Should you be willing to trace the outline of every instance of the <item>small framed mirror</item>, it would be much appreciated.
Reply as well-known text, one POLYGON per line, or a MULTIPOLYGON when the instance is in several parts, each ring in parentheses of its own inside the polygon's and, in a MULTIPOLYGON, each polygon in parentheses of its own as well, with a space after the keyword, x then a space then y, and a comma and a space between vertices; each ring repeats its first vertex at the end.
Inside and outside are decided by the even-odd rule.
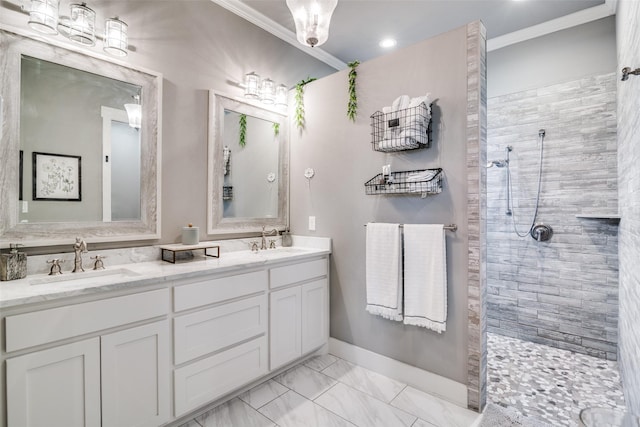
POLYGON ((289 175, 288 170, 289 152, 286 114, 244 102, 218 93, 210 92, 210 116, 208 157, 208 234, 237 234, 261 231, 263 226, 282 230, 288 226, 288 193, 289 175))
POLYGON ((0 128, 0 181, 2 188, 0 199, 0 245, 19 242, 27 246, 45 246, 72 243, 77 235, 90 242, 106 242, 156 239, 160 237, 159 196, 160 105, 162 81, 160 74, 132 68, 78 51, 72 50, 0 29, 0 42, 5 48, 0 60, 0 69, 4 70, 1 91, 3 124, 0 128), (141 113, 141 121, 134 123, 127 110, 132 104, 141 113))

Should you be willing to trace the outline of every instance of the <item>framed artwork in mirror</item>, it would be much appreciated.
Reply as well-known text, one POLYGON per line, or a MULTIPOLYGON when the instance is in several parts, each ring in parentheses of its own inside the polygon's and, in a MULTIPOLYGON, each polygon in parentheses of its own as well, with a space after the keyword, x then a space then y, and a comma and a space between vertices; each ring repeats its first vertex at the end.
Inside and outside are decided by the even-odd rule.
POLYGON ((81 201, 81 156, 33 152, 33 200, 77 201, 81 201))
POLYGON ((19 153, 19 200, 22 201, 23 199, 23 150, 20 150, 19 153))

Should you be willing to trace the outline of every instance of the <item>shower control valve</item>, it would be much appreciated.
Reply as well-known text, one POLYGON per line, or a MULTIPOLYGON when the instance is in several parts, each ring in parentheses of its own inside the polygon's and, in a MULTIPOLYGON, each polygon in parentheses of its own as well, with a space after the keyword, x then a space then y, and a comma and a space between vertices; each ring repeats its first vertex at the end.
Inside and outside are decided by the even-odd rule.
POLYGON ((551 227, 542 223, 539 223, 534 225, 531 229, 530 234, 533 238, 539 242, 547 241, 552 237, 553 231, 551 227))

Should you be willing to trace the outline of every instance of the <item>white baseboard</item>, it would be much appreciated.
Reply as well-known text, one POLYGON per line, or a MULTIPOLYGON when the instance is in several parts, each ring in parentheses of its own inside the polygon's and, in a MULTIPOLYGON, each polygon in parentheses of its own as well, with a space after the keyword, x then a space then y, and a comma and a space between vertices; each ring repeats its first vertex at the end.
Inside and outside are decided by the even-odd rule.
POLYGON ((329 341, 329 353, 355 364, 407 384, 417 389, 442 398, 467 409, 467 389, 465 385, 444 377, 373 352, 331 337, 329 341))

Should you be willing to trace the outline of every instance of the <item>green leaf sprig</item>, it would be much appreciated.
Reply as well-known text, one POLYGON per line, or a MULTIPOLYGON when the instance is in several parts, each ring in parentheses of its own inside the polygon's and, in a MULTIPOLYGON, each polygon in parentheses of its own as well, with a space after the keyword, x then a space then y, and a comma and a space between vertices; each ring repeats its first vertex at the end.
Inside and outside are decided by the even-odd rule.
POLYGON ((239 144, 241 147, 245 147, 246 143, 246 136, 247 120, 247 116, 244 114, 240 114, 239 119, 239 144))
POLYGON ((357 68, 360 63, 358 60, 348 63, 350 70, 348 74, 348 89, 349 97, 347 109, 347 116, 351 121, 355 122, 357 115, 357 95, 356 88, 357 68))
POLYGON ((276 137, 279 135, 279 131, 280 123, 274 122, 272 125, 274 133, 274 137, 275 135, 276 137))
POLYGON ((295 115, 294 119, 297 126, 300 130, 303 130, 305 126, 305 121, 304 98, 304 86, 309 83, 316 80, 316 78, 309 77, 309 78, 301 80, 300 82, 296 84, 296 91, 295 98, 296 104, 295 115))

